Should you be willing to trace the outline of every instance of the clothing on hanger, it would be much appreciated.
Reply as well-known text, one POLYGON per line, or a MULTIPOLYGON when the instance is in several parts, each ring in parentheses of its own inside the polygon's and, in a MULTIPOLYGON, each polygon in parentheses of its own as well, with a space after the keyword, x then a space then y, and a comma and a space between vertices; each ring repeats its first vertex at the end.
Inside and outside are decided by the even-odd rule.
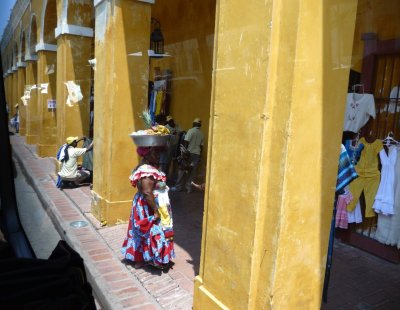
POLYGON ((375 118, 376 116, 375 106, 375 102, 374 98, 372 94, 362 93, 357 93, 353 92, 347 94, 346 102, 346 106, 344 127, 343 131, 349 131, 357 133, 362 127, 366 124, 370 117, 375 118))
POLYGON ((343 229, 347 229, 348 227, 348 213, 346 209, 347 206, 353 198, 352 194, 347 190, 344 194, 338 196, 336 208, 337 209, 335 223, 335 227, 338 227, 343 229))
POLYGON ((359 201, 356 205, 354 210, 350 212, 348 210, 347 214, 348 218, 348 223, 361 223, 363 222, 361 208, 360 203, 359 201))
POLYGON ((380 182, 380 172, 378 168, 379 163, 377 154, 383 149, 382 141, 378 139, 371 143, 367 142, 364 137, 359 140, 364 146, 360 159, 355 169, 359 177, 350 184, 350 191, 355 199, 348 205, 347 210, 352 213, 362 193, 364 193, 366 207, 365 212, 365 217, 374 217, 375 215, 372 207, 380 182))
POLYGON ((394 185, 394 215, 388 215, 378 214, 377 230, 376 231, 375 239, 382 243, 400 248, 400 150, 398 150, 396 163, 394 169, 395 178, 394 185))
POLYGON ((357 140, 354 146, 353 144, 353 140, 346 140, 344 144, 345 147, 350 157, 352 164, 355 165, 357 164, 360 158, 362 150, 364 149, 364 144, 363 144, 358 141, 357 140))
POLYGON ((394 214, 394 193, 395 171, 395 166, 397 158, 397 147, 392 147, 388 150, 388 154, 383 148, 379 153, 379 155, 382 167, 381 170, 381 178, 378 190, 374 201, 373 208, 376 213, 380 213, 386 215, 390 215, 394 214))
POLYGON ((352 181, 358 177, 358 175, 351 161, 346 149, 342 143, 341 148, 341 152, 339 158, 338 172, 337 176, 336 189, 336 193, 341 194, 345 187, 349 185, 352 181))
POLYGON ((399 146, 400 145, 400 141, 399 143, 398 141, 394 139, 393 134, 392 132, 389 132, 387 136, 388 137, 385 137, 382 141, 383 145, 389 147, 391 145, 395 145, 399 146))

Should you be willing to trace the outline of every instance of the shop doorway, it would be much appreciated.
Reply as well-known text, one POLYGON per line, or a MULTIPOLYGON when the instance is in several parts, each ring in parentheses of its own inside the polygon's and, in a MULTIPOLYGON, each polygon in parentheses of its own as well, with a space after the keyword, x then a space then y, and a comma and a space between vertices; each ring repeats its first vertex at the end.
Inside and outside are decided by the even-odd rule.
MULTIPOLYGON (((156 1, 151 10, 151 25, 149 73, 149 88, 148 107, 154 118, 160 115, 172 117, 180 132, 186 132, 193 127, 193 121, 197 118, 201 118, 201 130, 204 136, 204 145, 202 151, 200 164, 197 169, 194 182, 198 184, 204 184, 207 159, 207 150, 210 146, 207 141, 209 126, 213 61, 215 13, 216 5, 216 0, 195 1, 171 0, 173 1, 156 1)), ((177 259, 185 259, 193 267, 187 270, 186 276, 193 278, 198 274, 200 261, 203 207, 204 203, 204 188, 193 188, 193 193, 170 191, 171 202, 174 209, 174 224, 176 232, 177 259)), ((171 186, 175 185, 178 173, 178 166, 176 158, 172 158, 168 173, 171 186)))
POLYGON ((399 1, 388 1, 383 4, 377 1, 359 0, 358 5, 353 46, 352 61, 347 98, 343 141, 358 176, 338 198, 336 206, 336 244, 333 248, 332 277, 328 292, 328 303, 323 305, 323 309, 336 309, 343 306, 358 308, 362 305, 368 310, 380 305, 390 309, 399 302, 398 295, 384 289, 390 287, 395 287, 400 270, 400 186, 400 157, 396 157, 400 144, 400 105, 399 95, 400 73, 400 23, 396 18, 392 18, 393 10, 400 9, 399 1), (345 292, 351 289, 353 293, 347 298, 345 292), (362 120, 357 126, 353 126, 357 120, 362 120), (369 267, 362 266, 368 261, 369 267), (369 161, 366 154, 370 154, 369 161))

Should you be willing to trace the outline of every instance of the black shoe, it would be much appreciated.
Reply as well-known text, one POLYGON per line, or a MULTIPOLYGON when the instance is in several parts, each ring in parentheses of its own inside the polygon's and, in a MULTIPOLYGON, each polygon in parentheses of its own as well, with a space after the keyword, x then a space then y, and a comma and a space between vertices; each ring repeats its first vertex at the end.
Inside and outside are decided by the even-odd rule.
POLYGON ((61 189, 66 189, 76 188, 79 186, 74 183, 76 182, 71 181, 62 181, 60 188, 61 189))

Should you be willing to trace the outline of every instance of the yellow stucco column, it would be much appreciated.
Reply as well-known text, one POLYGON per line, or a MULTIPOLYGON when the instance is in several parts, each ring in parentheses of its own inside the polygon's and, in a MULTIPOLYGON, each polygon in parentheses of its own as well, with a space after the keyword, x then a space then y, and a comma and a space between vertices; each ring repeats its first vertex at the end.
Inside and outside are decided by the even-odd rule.
MULTIPOLYGON (((38 93, 40 92, 37 88, 33 88, 30 93, 30 99, 28 100, 28 104, 26 108, 26 143, 31 144, 36 144, 38 139, 40 122, 40 115, 38 107, 38 93)), ((37 60, 28 60, 26 68, 26 84, 31 87, 37 84, 37 60)))
POLYGON ((56 144, 56 138, 57 126, 56 118, 57 109, 49 108, 49 104, 56 99, 56 70, 57 54, 55 51, 41 50, 37 52, 38 57, 37 66, 37 77, 38 83, 41 88, 38 92, 38 108, 40 116, 39 123, 39 132, 37 150, 38 155, 42 157, 55 157, 57 149, 56 144), (54 65, 54 72, 48 70, 50 65, 54 65))
POLYGON ((21 98, 24 94, 25 85, 26 81, 25 76, 25 69, 26 65, 25 63, 18 65, 18 72, 17 70, 18 80, 17 101, 19 105, 19 116, 20 114, 19 122, 20 120, 19 128, 19 132, 20 136, 25 136, 26 132, 26 107, 23 103, 21 99, 21 98))
MULTIPOLYGON (((10 109, 10 97, 11 99, 10 92, 10 85, 12 82, 12 77, 8 71, 7 74, 5 78, 4 79, 5 90, 6 96, 6 103, 8 104, 8 108, 10 109)), ((11 113, 10 110, 9 111, 9 113, 11 113)), ((10 115, 9 116, 10 118, 10 115)))
POLYGON ((57 79, 58 83, 57 94, 57 145, 60 146, 65 143, 65 138, 69 136, 88 136, 89 132, 90 93, 91 79, 91 68, 88 61, 91 57, 91 46, 92 38, 66 34, 58 36, 57 42, 58 44, 57 53, 57 79), (68 92, 66 84, 69 80, 80 86, 81 92, 83 96, 82 100, 76 103, 67 104, 68 92))
POLYGON ((15 105, 20 103, 20 100, 18 100, 18 95, 17 97, 18 89, 18 71, 16 67, 13 67, 12 80, 12 102, 10 105, 11 110, 12 114, 10 115, 14 115, 16 113, 16 109, 15 105))
POLYGON ((130 185, 128 178, 132 169, 137 165, 138 160, 134 146, 128 134, 135 130, 143 128, 143 124, 138 115, 147 105, 149 59, 147 53, 150 43, 150 18, 151 8, 149 4, 130 0, 120 1, 100 1, 96 7, 95 46, 96 69, 95 74, 94 123, 94 171, 92 213, 99 219, 107 220, 110 225, 119 220, 128 220, 134 190, 130 185), (141 52, 142 56, 132 57, 127 54, 141 52))
POLYGON ((195 280, 194 309, 320 309, 331 216, 332 212, 341 136, 356 14, 357 1, 340 0, 299 2, 290 0, 268 1, 217 1, 214 66, 205 205, 200 271, 195 280))

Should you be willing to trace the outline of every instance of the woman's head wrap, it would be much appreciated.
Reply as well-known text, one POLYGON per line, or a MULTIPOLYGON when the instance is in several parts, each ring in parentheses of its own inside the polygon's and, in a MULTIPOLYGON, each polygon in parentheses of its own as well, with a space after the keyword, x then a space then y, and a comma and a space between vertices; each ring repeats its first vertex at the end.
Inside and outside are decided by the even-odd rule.
POLYGON ((137 150, 136 150, 139 156, 144 157, 150 153, 151 149, 151 147, 137 147, 137 150))
POLYGON ((164 146, 154 146, 152 147, 137 147, 136 152, 137 150, 137 154, 142 157, 146 157, 151 151, 152 150, 154 150, 158 152, 161 152, 166 150, 166 147, 164 146))

